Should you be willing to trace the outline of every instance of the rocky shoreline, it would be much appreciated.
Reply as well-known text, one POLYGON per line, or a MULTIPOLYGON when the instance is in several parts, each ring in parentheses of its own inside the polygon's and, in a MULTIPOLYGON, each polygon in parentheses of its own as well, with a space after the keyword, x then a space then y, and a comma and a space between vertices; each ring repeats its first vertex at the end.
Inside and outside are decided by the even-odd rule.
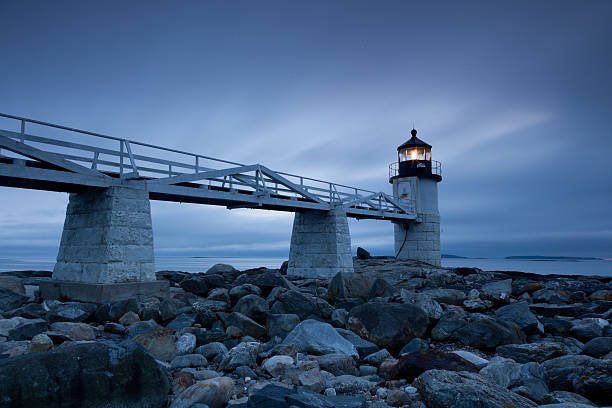
POLYGON ((41 300, 36 287, 41 279, 50 279, 49 272, 28 271, 0 273, 0 407, 170 407, 174 408, 271 407, 303 407, 518 408, 537 407, 580 408, 612 405, 612 278, 540 275, 515 272, 486 272, 473 268, 440 268, 418 262, 383 259, 355 259, 355 273, 339 274, 331 279, 297 279, 284 275, 286 268, 239 271, 228 265, 217 264, 205 273, 193 274, 176 271, 160 271, 157 278, 172 282, 170 299, 132 299, 102 304, 41 300))

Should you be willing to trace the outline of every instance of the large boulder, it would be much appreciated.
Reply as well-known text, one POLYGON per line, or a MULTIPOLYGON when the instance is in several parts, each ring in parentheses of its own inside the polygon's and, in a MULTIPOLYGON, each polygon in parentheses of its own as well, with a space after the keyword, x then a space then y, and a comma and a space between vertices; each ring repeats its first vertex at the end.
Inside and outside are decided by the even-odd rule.
POLYGON ((267 301, 261 297, 257 295, 253 294, 249 294, 242 297, 236 304, 233 309, 234 312, 238 312, 243 314, 258 322, 265 322, 266 318, 269 313, 269 307, 267 301))
POLYGON ((319 316, 325 319, 330 319, 334 309, 331 305, 322 299, 309 295, 308 295, 296 290, 290 290, 278 296, 278 297, 269 311, 275 314, 297 314, 301 319, 305 319, 313 315, 319 316))
POLYGON ((85 341, 94 340, 96 337, 95 333, 93 329, 90 325, 84 323, 62 322, 58 322, 51 324, 50 329, 55 332, 59 333, 68 337, 74 341, 85 341))
POLYGON ((390 297, 394 295, 398 290, 397 288, 393 286, 386 280, 382 278, 377 278, 373 283, 368 295, 368 299, 372 299, 378 297, 390 297))
POLYGON ((409 382, 427 370, 436 369, 454 371, 459 371, 478 372, 477 366, 454 353, 448 353, 434 349, 419 349, 400 356, 398 361, 391 373, 393 378, 400 379, 405 379, 409 382))
POLYGON ((364 358, 369 355, 378 351, 379 347, 375 344, 360 337, 354 333, 352 331, 340 328, 337 328, 336 331, 344 338, 354 345, 358 353, 360 358, 364 358))
POLYGON ((6 311, 18 308, 25 303, 28 299, 25 295, 16 292, 10 289, 0 286, 0 311, 6 311))
MULTIPOLYGON (((133 298, 123 300, 108 302, 100 305, 95 312, 95 320, 101 323, 112 322, 116 322, 129 311, 137 313, 139 312, 139 305, 137 300, 133 298)), ((157 308, 155 308, 154 316, 151 317, 157 318, 157 308)), ((155 299, 152 303, 158 306, 159 302, 155 299)), ((148 320, 147 318, 142 320, 148 320)))
POLYGON ((211 290, 218 287, 226 287, 225 281, 221 275, 217 274, 200 274, 184 280, 180 283, 180 287, 184 290, 196 294, 196 295, 206 297, 211 290))
POLYGON ((392 353, 399 351, 404 345, 415 337, 424 337, 429 323, 429 319, 424 311, 420 308, 410 304, 372 303, 367 303, 351 309, 348 322, 349 329, 358 335, 376 344, 380 347, 386 348, 392 353))
POLYGON ((521 408, 533 408, 538 407, 535 403, 503 387, 488 381, 476 373, 439 370, 429 370, 420 375, 415 381, 415 385, 427 407, 432 408, 521 408))
POLYGON ((61 303, 56 305, 49 310, 46 315, 46 319, 51 323, 58 322, 82 322, 86 320, 95 313, 98 308, 97 305, 89 303, 71 302, 61 303))
POLYGON ((40 333, 44 332, 47 328, 47 321, 40 319, 28 319, 20 317, 14 317, 10 319, 0 319, 0 336, 6 337, 10 340, 20 341, 21 340, 28 340, 40 333))
POLYGON ((551 390, 559 390, 575 392, 584 396, 596 403, 603 404, 609 404, 612 393, 612 360, 608 360, 598 359, 582 355, 568 355, 546 361, 542 364, 546 370, 548 383, 551 390))
POLYGON ((404 303, 408 304, 412 304, 422 309, 427 315, 431 319, 436 320, 440 319, 443 314, 443 310, 439 303, 429 295, 422 293, 414 292, 410 292, 403 289, 401 291, 401 296, 404 303))
POLYGON ((257 356, 261 349, 261 344, 257 342, 244 342, 246 343, 241 343, 231 349, 220 364, 220 369, 227 371, 232 371, 239 367, 244 366, 252 368, 256 366, 257 356))
POLYGON ((357 375, 358 373, 354 358, 350 355, 342 353, 331 353, 320 356, 315 356, 314 358, 318 363, 321 369, 331 373, 336 376, 343 375, 357 375))
POLYGON ((496 352, 499 356, 512 359, 519 363, 526 363, 531 361, 541 363, 547 360, 568 354, 569 350, 564 344, 557 342, 543 342, 539 343, 515 344, 500 345, 496 348, 496 352))
POLYGON ((204 404, 211 408, 222 408, 226 406, 234 391, 234 383, 232 379, 227 377, 218 377, 207 380, 200 381, 192 385, 179 394, 170 406, 170 408, 190 408, 200 404, 204 404))
POLYGON ((333 353, 343 353, 357 358, 358 354, 354 345, 339 334, 330 324, 308 319, 299 324, 287 335, 282 344, 296 344, 299 351, 305 352, 316 355, 321 355, 333 353))
POLYGON ((166 406, 169 387, 168 380, 155 361, 146 351, 134 343, 127 341, 118 345, 99 343, 83 343, 61 347, 52 352, 26 354, 8 359, 0 360, 0 393, 2 397, 0 407, 41 407, 54 408, 108 407, 159 408, 166 406))
POLYGON ((583 352, 584 354, 589 356, 598 358, 612 352, 612 337, 596 337, 591 340, 584 345, 583 352))
POLYGON ((166 361, 170 361, 175 357, 177 353, 173 331, 172 329, 160 327, 156 327, 156 328, 143 334, 135 336, 132 340, 141 345, 154 357, 159 360, 166 361))
POLYGON ((505 321, 481 314, 472 314, 467 316, 461 311, 449 308, 445 312, 440 320, 432 330, 430 335, 437 340, 456 340, 466 345, 474 347, 488 349, 497 347, 499 345, 505 344, 524 343, 523 335, 518 327, 514 324, 509 323, 505 321))
POLYGON ((8 275, 0 274, 0 288, 4 288, 25 296, 26 294, 25 288, 21 279, 17 277, 8 275))
POLYGON ((573 336, 582 341, 588 341, 597 337, 603 337, 604 329, 610 324, 607 320, 600 318, 584 318, 575 321, 570 331, 573 336))
POLYGON ((456 305, 460 306, 466 298, 466 294, 462 291, 457 289, 445 288, 436 288, 432 289, 428 289, 420 292, 427 295, 432 298, 439 303, 450 305, 456 305))
POLYGON ((270 314, 267 318, 267 325, 268 336, 271 338, 278 336, 283 339, 300 323, 300 319, 298 315, 292 314, 270 314))
POLYGON ((496 384, 512 390, 520 394, 538 402, 542 401, 545 395, 549 391, 545 380, 546 372, 540 364, 534 362, 530 362, 525 364, 520 364, 512 360, 498 356, 491 359, 487 365, 480 370, 480 375, 492 382, 496 384))
POLYGON ((222 320, 226 328, 233 326, 239 329, 242 333, 242 335, 246 335, 251 336, 257 339, 261 339, 265 337, 266 333, 266 329, 258 323, 246 316, 241 313, 234 312, 232 313, 218 313, 219 318, 222 320))
POLYGON ((248 295, 252 294, 260 296, 263 294, 260 288, 252 284, 246 284, 238 285, 233 287, 229 290, 229 294, 232 304, 234 304, 241 298, 248 295))
POLYGON ((519 302, 513 303, 499 308, 495 313, 496 317, 507 322, 516 324, 517 326, 527 334, 544 334, 544 326, 540 323, 535 315, 530 311, 528 303, 524 301, 519 302))
POLYGON ((508 301, 512 292, 512 279, 505 279, 507 280, 496 281, 484 284, 481 288, 481 292, 484 297, 492 300, 503 301, 508 301))
POLYGON ((251 284, 259 287, 262 291, 262 296, 267 297, 274 288, 279 287, 289 289, 295 289, 294 285, 291 283, 282 275, 277 271, 264 269, 262 272, 254 273, 253 274, 245 273, 241 275, 235 280, 234 285, 251 284))

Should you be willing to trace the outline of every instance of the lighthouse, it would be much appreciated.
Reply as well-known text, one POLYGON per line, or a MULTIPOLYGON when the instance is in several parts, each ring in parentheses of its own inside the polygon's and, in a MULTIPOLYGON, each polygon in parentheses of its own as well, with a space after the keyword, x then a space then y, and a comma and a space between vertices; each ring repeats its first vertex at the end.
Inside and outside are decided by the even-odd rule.
POLYGON ((416 220, 412 221, 394 223, 394 241, 396 259, 412 259, 432 264, 437 266, 441 266, 440 237, 440 217, 438 207, 438 195, 437 184, 442 180, 440 163, 432 159, 431 152, 432 146, 418 138, 416 129, 412 129, 410 139, 397 148, 398 160, 389 166, 389 181, 393 186, 393 194, 403 207, 413 210, 416 214, 416 220))

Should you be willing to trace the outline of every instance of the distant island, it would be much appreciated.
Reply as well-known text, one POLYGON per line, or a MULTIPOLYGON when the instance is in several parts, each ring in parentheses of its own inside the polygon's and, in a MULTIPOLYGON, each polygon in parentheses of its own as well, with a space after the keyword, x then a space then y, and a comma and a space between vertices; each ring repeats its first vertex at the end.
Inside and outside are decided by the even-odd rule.
POLYGON ((440 256, 444 259, 470 259, 470 258, 462 256, 455 255, 449 254, 443 254, 440 256))
POLYGON ((509 256, 504 259, 515 260, 546 260, 569 261, 573 261, 594 260, 602 260, 602 258, 592 257, 580 257, 558 256, 509 256))

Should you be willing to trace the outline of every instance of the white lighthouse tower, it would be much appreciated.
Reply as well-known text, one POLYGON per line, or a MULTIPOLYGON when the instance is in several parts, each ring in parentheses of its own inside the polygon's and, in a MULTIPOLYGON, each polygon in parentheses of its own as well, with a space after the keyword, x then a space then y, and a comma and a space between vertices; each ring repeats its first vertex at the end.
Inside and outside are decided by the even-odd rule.
POLYGON ((397 259, 412 259, 429 263, 437 266, 441 266, 440 237, 440 217, 438 207, 438 197, 437 184, 442 180, 440 163, 431 159, 431 150, 432 146, 416 137, 417 132, 414 128, 411 132, 412 137, 406 142, 398 147, 398 161, 390 165, 390 177, 389 182, 393 184, 393 194, 405 207, 412 208, 416 211, 417 217, 415 221, 394 224, 394 232, 395 254, 397 259))

